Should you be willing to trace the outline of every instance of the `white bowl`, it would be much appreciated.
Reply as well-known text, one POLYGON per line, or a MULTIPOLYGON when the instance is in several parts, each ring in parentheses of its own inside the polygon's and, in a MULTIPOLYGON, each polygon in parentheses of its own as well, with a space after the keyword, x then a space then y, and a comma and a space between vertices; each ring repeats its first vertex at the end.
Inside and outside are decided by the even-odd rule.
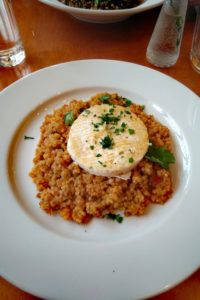
POLYGON ((44 3, 55 8, 65 11, 73 16, 78 19, 89 22, 98 23, 109 23, 118 22, 128 18, 129 17, 134 14, 142 12, 158 6, 163 3, 163 0, 147 0, 145 1, 140 5, 136 7, 128 9, 110 10, 96 10, 81 8, 77 8, 68 6, 62 3, 57 0, 39 0, 39 1, 44 3))

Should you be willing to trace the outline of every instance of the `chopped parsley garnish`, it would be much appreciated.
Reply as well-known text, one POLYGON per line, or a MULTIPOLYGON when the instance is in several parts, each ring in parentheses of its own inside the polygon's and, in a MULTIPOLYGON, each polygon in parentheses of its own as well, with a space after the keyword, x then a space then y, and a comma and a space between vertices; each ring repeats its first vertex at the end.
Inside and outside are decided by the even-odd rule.
MULTIPOLYGON (((106 124, 116 125, 120 119, 120 116, 122 115, 116 116, 113 115, 114 110, 114 106, 108 110, 110 111, 108 112, 107 113, 105 109, 105 113, 102 114, 97 117, 100 119, 100 122, 94 123, 92 121, 92 125, 95 127, 93 128, 97 128, 105 123, 106 124)), ((110 128, 112 129, 115 127, 110 128)))
POLYGON ((107 219, 112 219, 110 220, 117 221, 118 223, 122 223, 123 221, 123 217, 119 214, 114 214, 110 213, 105 216, 107 219))
POLYGON ((99 126, 99 124, 97 123, 93 123, 92 121, 92 126, 93 124, 94 128, 98 128, 99 126))
POLYGON ((135 134, 135 130, 134 129, 130 129, 129 127, 128 131, 130 135, 135 134))
POLYGON ((146 154, 146 158, 153 162, 157 163, 162 167, 165 169, 167 169, 169 168, 169 164, 171 164, 175 163, 175 158, 173 154, 174 153, 172 153, 164 148, 165 147, 155 147, 157 146, 153 145, 154 144, 150 145, 146 154))
POLYGON ((28 136, 25 135, 24 138, 26 140, 30 139, 34 139, 34 137, 28 136))
POLYGON ((104 95, 100 97, 99 96, 99 100, 104 101, 102 102, 107 102, 110 98, 110 96, 108 95, 104 95))
POLYGON ((85 109, 84 112, 87 116, 88 115, 92 112, 88 109, 85 109))
POLYGON ((98 153, 96 156, 97 157, 101 157, 102 155, 98 153))
POLYGON ((102 163, 104 162, 99 161, 97 162, 103 166, 103 167, 107 167, 108 166, 102 163))
POLYGON ((141 105, 142 110, 146 109, 145 108, 145 105, 141 105))
POLYGON ((130 106, 132 103, 132 101, 126 98, 123 98, 124 102, 126 107, 130 106))
POLYGON ((128 163, 133 163, 134 161, 134 160, 131 156, 128 161, 130 162, 128 163))
POLYGON ((127 124, 123 122, 121 125, 121 127, 120 131, 123 132, 124 132, 127 126, 127 124))
POLYGON ((114 132, 117 136, 118 135, 120 134, 120 129, 118 128, 116 128, 114 132))
POLYGON ((132 113, 130 111, 126 110, 125 113, 130 115, 132 113))
POLYGON ((117 124, 120 119, 117 115, 117 117, 113 116, 109 113, 104 113, 106 114, 103 114, 97 118, 101 119, 101 122, 98 124, 103 125, 104 123, 109 124, 117 124))
POLYGON ((73 124, 74 120, 74 116, 73 111, 69 111, 71 112, 67 112, 64 117, 64 121, 65 125, 67 125, 71 126, 73 124))
POLYGON ((106 148, 111 149, 112 145, 113 147, 113 142, 112 138, 108 137, 110 136, 105 136, 100 142, 100 143, 104 149, 106 148))
POLYGON ((91 150, 94 150, 94 146, 92 144, 90 147, 91 150))

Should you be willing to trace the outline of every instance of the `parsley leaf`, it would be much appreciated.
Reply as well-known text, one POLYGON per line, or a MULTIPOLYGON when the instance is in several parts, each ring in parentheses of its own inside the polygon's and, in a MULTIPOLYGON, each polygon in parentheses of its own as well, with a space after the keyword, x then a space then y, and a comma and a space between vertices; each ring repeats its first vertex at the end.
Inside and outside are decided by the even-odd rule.
POLYGON ((116 135, 120 135, 120 128, 116 128, 114 132, 116 135))
POLYGON ((127 124, 123 122, 121 125, 121 128, 125 129, 127 126, 127 124))
POLYGON ((85 109, 84 112, 86 116, 90 114, 92 112, 88 109, 85 109))
POLYGON ((97 118, 101 119, 101 121, 100 125, 103 125, 104 123, 109 124, 117 124, 120 119, 117 115, 117 117, 113 116, 112 117, 110 113, 105 113, 107 114, 103 114, 97 118))
POLYGON ((162 167, 165 169, 167 169, 169 168, 169 164, 175 163, 175 158, 173 154, 174 153, 172 153, 164 148, 165 147, 156 147, 157 146, 153 145, 154 144, 150 145, 146 154, 146 158, 153 162, 157 163, 162 167))
POLYGON ((129 127, 128 131, 130 135, 135 134, 135 130, 130 128, 129 127))
POLYGON ((65 125, 67 125, 71 126, 73 124, 74 120, 74 118, 73 111, 69 111, 71 112, 67 112, 64 117, 64 121, 65 125))
POLYGON ((131 115, 131 112, 127 110, 124 112, 129 115, 131 115))
POLYGON ((125 103, 126 108, 127 107, 131 105, 132 103, 132 101, 126 98, 123 98, 123 99, 125 103))
POLYGON ((34 137, 28 136, 25 135, 24 138, 25 140, 30 139, 34 139, 34 137))
POLYGON ((123 217, 119 214, 114 214, 110 213, 105 216, 107 219, 112 219, 110 220, 117 221, 118 223, 122 223, 123 221, 123 217))
POLYGON ((110 149, 113 145, 113 141, 109 136, 105 136, 100 142, 101 146, 102 144, 102 148, 106 149, 104 148, 109 148, 110 149))
POLYGON ((123 122, 121 125, 120 132, 124 132, 127 126, 127 124, 123 122))
POLYGON ((100 97, 99 96, 99 100, 101 100, 103 102, 107 102, 110 98, 110 96, 108 95, 104 95, 100 97))

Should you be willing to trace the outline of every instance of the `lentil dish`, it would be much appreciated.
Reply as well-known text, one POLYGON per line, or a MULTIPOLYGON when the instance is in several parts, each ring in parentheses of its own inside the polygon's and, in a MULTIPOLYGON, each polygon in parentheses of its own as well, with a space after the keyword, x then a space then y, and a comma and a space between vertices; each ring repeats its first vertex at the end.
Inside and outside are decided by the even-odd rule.
POLYGON ((120 9, 127 9, 132 8, 137 6, 143 2, 142 0, 58 0, 61 2, 66 5, 80 8, 93 9, 111 10, 120 9))
MULTIPOLYGON (((51 114, 46 115, 45 119, 40 129, 41 133, 40 138, 33 161, 33 166, 30 175, 38 190, 37 196, 40 200, 40 207, 49 214, 60 214, 64 219, 74 221, 80 224, 89 222, 93 217, 100 218, 110 215, 111 217, 118 211, 123 212, 124 216, 143 215, 148 205, 152 203, 157 204, 164 204, 171 196, 173 192, 172 179, 168 166, 157 163, 158 159, 149 159, 150 154, 145 156, 131 172, 130 178, 126 180, 120 178, 99 176, 93 175, 79 167, 72 159, 67 151, 67 143, 70 130, 70 125, 66 125, 64 121, 66 114, 72 111, 75 120, 85 110, 93 106, 102 104, 102 99, 106 100, 109 105, 119 105, 127 108, 133 113, 142 120, 146 127, 151 144, 171 155, 172 145, 169 129, 160 123, 151 115, 145 114, 143 106, 132 103, 129 99, 124 98, 116 94, 101 93, 90 98, 87 102, 79 100, 74 100, 56 110, 51 114)), ((172 158, 171 164, 175 162, 172 158)))

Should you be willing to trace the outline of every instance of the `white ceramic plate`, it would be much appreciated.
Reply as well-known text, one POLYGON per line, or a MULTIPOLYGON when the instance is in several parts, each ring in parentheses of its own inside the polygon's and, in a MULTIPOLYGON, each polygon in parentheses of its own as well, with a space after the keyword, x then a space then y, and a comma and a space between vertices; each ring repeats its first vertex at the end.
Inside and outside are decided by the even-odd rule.
POLYGON ((131 9, 115 10, 111 11, 111 10, 107 11, 103 10, 98 10, 84 9, 72 7, 65 5, 57 0, 39 0, 39 1, 58 9, 65 11, 75 17, 81 20, 89 22, 98 23, 109 23, 121 21, 137 13, 141 13, 142 12, 153 8, 162 4, 164 0, 147 0, 143 3, 140 5, 136 7, 131 9))
POLYGON ((165 291, 185 278, 200 266, 200 205, 199 196, 200 192, 199 177, 200 162, 199 158, 200 148, 199 136, 200 120, 200 100, 194 93, 176 81, 160 73, 145 67, 125 62, 104 60, 87 60, 67 63, 44 69, 25 77, 4 90, 0 95, 0 126, 1 130, 0 167, 0 269, 1 275, 22 289, 46 299, 59 299, 132 300, 149 296, 165 291), (146 106, 147 113, 152 113, 159 120, 170 128, 174 142, 174 150, 177 162, 173 168, 175 190, 172 199, 162 206, 153 205, 143 217, 126 217, 122 225, 106 219, 94 220, 88 225, 81 226, 44 213, 39 207, 35 187, 28 175, 39 136, 39 128, 44 116, 55 108, 75 98, 85 99, 101 91, 116 92, 146 106), (35 140, 24 140, 24 135, 33 136, 35 140))

